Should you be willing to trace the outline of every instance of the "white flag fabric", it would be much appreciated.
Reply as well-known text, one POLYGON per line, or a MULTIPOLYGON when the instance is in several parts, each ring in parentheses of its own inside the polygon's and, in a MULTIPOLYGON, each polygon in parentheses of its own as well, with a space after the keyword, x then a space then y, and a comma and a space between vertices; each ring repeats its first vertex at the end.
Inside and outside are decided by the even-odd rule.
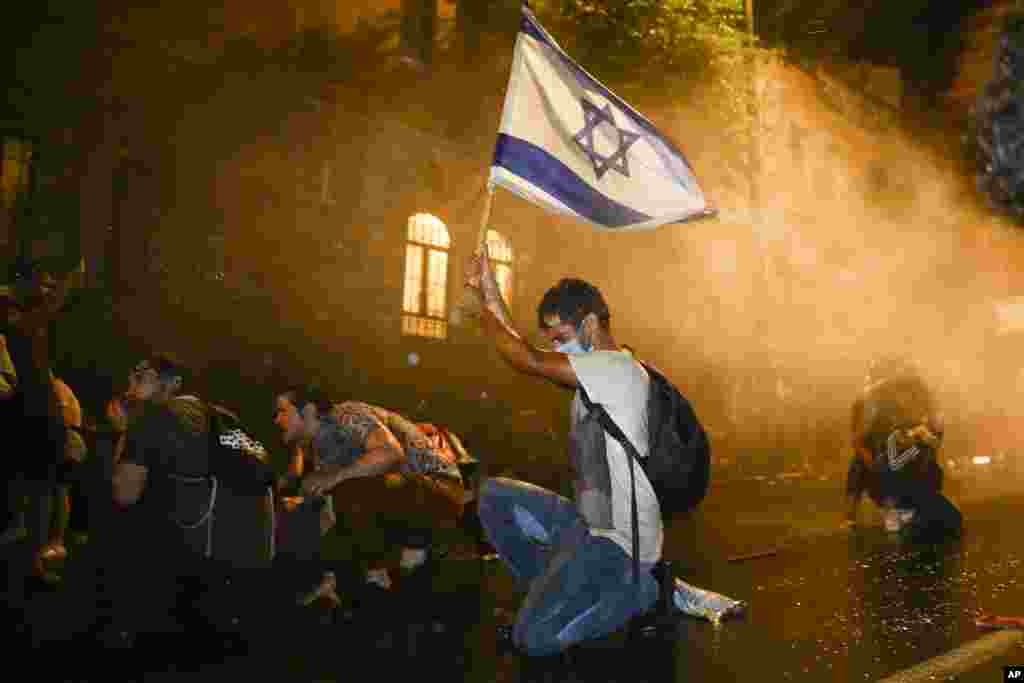
POLYGON ((490 178, 491 182, 547 209, 584 220, 599 228, 618 230, 642 229, 714 214, 683 154, 653 126, 650 122, 570 59, 524 5, 490 178))

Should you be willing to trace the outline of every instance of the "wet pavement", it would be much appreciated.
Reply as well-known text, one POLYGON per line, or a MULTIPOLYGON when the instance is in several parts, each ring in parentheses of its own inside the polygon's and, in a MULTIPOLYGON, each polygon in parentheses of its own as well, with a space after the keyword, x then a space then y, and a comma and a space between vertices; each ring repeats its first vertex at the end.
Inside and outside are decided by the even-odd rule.
MULTIPOLYGON (((665 552, 689 582, 750 602, 746 617, 719 625, 684 617, 649 637, 629 638, 622 633, 553 658, 531 659, 497 650, 495 624, 513 616, 518 599, 500 562, 479 560, 468 537, 452 534, 426 609, 411 596, 358 612, 348 621, 341 612, 268 606, 246 641, 227 654, 210 642, 187 645, 179 657, 177 639, 149 654, 88 649, 94 670, 76 655, 89 641, 73 625, 87 622, 88 601, 77 596, 70 563, 67 585, 58 593, 33 597, 27 627, 18 637, 35 668, 62 666, 69 672, 54 675, 65 680, 219 680, 254 676, 294 681, 329 681, 407 673, 470 681, 876 681, 988 634, 973 623, 980 614, 1024 615, 1024 537, 1020 532, 1024 498, 1009 484, 980 497, 968 485, 952 486, 951 496, 964 512, 967 528, 964 539, 943 546, 905 547, 881 529, 877 515, 865 503, 862 528, 842 530, 841 482, 837 480, 764 478, 718 482, 695 517, 669 526, 665 552)), ((933 680, 1001 681, 1003 665, 1024 663, 1024 647, 1018 646, 960 675, 933 680)))

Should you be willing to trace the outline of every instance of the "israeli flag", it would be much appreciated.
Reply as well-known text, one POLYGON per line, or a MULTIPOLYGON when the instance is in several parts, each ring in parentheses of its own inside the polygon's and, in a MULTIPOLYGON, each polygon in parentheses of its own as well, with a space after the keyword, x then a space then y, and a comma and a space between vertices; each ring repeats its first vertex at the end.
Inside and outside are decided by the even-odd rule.
POLYGON ((524 5, 490 178, 492 184, 499 185, 542 207, 586 221, 599 228, 620 230, 648 228, 714 214, 683 154, 653 126, 650 122, 570 59, 524 5))

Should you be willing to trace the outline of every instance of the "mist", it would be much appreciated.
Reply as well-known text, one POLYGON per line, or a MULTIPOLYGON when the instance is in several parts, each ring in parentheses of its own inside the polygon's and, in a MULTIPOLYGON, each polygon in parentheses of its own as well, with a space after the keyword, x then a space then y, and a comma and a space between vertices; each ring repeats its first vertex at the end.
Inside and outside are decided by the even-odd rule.
POLYGON ((686 145, 702 183, 721 211, 718 220, 662 228, 656 236, 617 235, 594 238, 620 257, 621 273, 609 276, 611 309, 634 346, 678 373, 680 384, 693 386, 695 403, 725 442, 764 462, 776 458, 785 469, 835 470, 846 466, 849 409, 873 357, 897 354, 913 359, 937 393, 947 420, 947 455, 965 457, 1018 448, 1020 441, 1012 426, 1019 394, 1020 360, 1012 353, 1015 273, 1024 255, 1020 229, 991 211, 973 189, 972 168, 886 109, 846 91, 845 111, 835 107, 840 81, 769 61, 761 66, 757 145, 762 172, 744 188, 732 189, 717 145, 734 143, 700 133, 687 138, 700 122, 686 112, 661 118, 686 145))

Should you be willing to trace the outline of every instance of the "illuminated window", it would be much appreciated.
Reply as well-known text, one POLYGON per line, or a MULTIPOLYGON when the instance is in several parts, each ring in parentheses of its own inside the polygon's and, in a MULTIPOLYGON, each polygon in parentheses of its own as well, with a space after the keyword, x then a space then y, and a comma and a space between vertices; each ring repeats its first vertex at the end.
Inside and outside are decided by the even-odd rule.
POLYGON ((490 229, 487 234, 487 242, 488 252, 496 280, 506 303, 511 303, 513 269, 513 254, 510 242, 502 235, 496 231, 490 229))
POLYGON ((402 334, 437 338, 447 338, 447 278, 450 241, 446 225, 432 214, 414 214, 409 220, 406 245, 402 327, 402 334))
POLYGON ((333 190, 331 184, 332 168, 330 161, 323 161, 321 166, 320 179, 320 201, 321 205, 328 206, 336 204, 333 194, 333 190))
POLYGON ((30 142, 14 138, 2 138, 2 166, 0 166, 0 205, 7 208, 13 207, 18 196, 27 189, 28 185, 30 165, 32 158, 32 147, 30 142))

